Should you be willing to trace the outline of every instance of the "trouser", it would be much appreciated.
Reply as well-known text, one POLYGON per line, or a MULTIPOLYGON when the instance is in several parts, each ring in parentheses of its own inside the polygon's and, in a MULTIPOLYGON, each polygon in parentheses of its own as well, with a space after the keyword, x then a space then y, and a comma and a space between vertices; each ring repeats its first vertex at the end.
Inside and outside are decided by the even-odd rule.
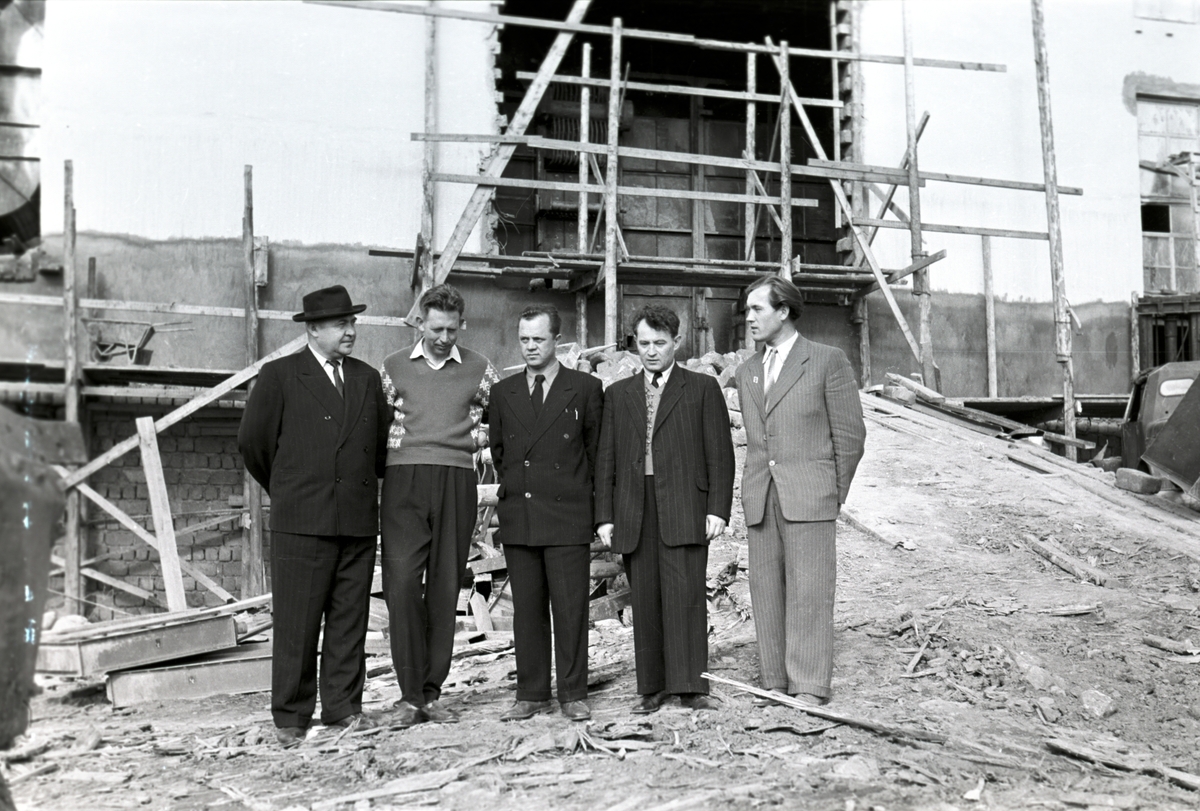
POLYGON ((457 601, 477 512, 476 476, 473 469, 436 465, 395 465, 386 467, 381 504, 382 570, 384 590, 388 608, 392 657, 403 699, 416 707, 439 699, 442 685, 449 671, 454 639, 457 601))
POLYGON ((364 647, 369 615, 369 598, 375 562, 376 539, 372 537, 299 535, 275 531, 271 538, 271 560, 273 615, 272 670, 272 716, 277 727, 308 727, 314 711, 318 689, 318 642, 324 617, 324 633, 320 656, 319 686, 322 723, 329 724, 360 712, 366 668, 364 647))
POLYGON ((763 522, 748 528, 750 587, 760 659, 762 687, 792 694, 805 693, 824 698, 830 698, 833 666, 833 618, 836 583, 836 558, 835 521, 791 522, 784 519, 774 483, 770 483, 768 491, 763 522))
POLYGON ((504 549, 511 586, 514 611, 513 623, 517 672, 517 701, 545 701, 551 699, 551 611, 553 616, 554 659, 556 667, 557 697, 561 703, 587 698, 590 549, 586 544, 558 546, 528 546, 505 542, 504 549))
POLYGON ((634 615, 635 664, 638 694, 648 695, 664 690, 671 694, 709 693, 708 682, 700 676, 707 668, 707 607, 706 574, 708 547, 702 544, 671 546, 664 544, 659 533, 658 512, 653 476, 646 476, 643 520, 637 547, 623 558, 631 587, 631 599, 634 615))

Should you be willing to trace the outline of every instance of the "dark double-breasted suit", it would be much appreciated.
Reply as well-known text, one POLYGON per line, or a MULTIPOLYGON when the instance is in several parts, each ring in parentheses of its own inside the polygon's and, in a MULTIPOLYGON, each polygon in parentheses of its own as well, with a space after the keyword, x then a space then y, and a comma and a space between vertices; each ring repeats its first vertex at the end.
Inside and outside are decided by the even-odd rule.
POLYGON ((490 449, 500 484, 497 512, 513 593, 518 701, 545 701, 550 699, 551 610, 553 618, 558 700, 564 702, 581 700, 587 696, 587 638, 590 543, 594 534, 593 509, 593 479, 603 404, 602 384, 593 376, 559 366, 539 413, 535 414, 525 370, 493 385, 489 410, 490 449))
POLYGON ((314 710, 317 691, 317 645, 323 617, 325 628, 320 674, 322 720, 328 724, 360 711, 365 669, 364 647, 378 527, 378 479, 383 473, 389 415, 377 370, 351 357, 343 359, 344 396, 340 394, 308 346, 299 352, 264 365, 245 408, 237 440, 246 468, 271 496, 271 563, 274 625, 272 711, 278 727, 307 727, 314 710))
POLYGON ((631 585, 639 693, 708 693, 707 682, 699 676, 707 666, 706 515, 713 515, 729 521, 735 466, 728 411, 717 379, 674 366, 663 386, 652 429, 653 476, 646 475, 647 408, 644 373, 613 383, 606 394, 596 475, 596 523, 614 523, 613 550, 624 554, 631 585))

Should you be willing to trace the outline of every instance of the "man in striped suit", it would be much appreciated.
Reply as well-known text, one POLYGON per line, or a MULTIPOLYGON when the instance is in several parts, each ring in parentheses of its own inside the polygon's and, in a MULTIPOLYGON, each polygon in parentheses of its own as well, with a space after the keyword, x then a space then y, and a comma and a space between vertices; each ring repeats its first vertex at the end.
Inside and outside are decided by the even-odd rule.
POLYGON ((597 533, 604 544, 623 555, 632 593, 637 689, 641 697, 632 712, 642 715, 656 711, 670 695, 679 695, 685 708, 714 709, 703 674, 707 666, 707 544, 723 532, 730 514, 735 466, 728 411, 716 379, 678 367, 673 360, 681 341, 678 315, 662 305, 649 305, 634 315, 637 348, 644 373, 612 384, 606 393, 595 476, 597 533))
POLYGON ((749 535, 749 573, 763 688, 787 693, 815 706, 830 700, 833 663, 833 615, 836 578, 835 523, 864 450, 865 430, 855 373, 842 350, 807 340, 796 331, 803 304, 801 293, 789 280, 767 275, 747 288, 746 323, 751 337, 765 346, 739 368, 736 379, 747 434, 747 453, 742 482, 742 498, 749 535))
POLYGON ((286 747, 302 742, 314 712, 318 687, 318 641, 324 619, 324 640, 320 655, 321 718, 327 726, 363 726, 362 697, 366 671, 364 649, 379 522, 378 477, 383 476, 389 415, 378 371, 350 356, 356 339, 355 316, 367 307, 353 304, 345 288, 338 284, 303 296, 304 311, 292 317, 306 326, 308 345, 295 354, 265 364, 243 413, 238 440, 246 469, 271 496, 271 566, 274 626, 272 676, 272 712, 279 742, 286 747))

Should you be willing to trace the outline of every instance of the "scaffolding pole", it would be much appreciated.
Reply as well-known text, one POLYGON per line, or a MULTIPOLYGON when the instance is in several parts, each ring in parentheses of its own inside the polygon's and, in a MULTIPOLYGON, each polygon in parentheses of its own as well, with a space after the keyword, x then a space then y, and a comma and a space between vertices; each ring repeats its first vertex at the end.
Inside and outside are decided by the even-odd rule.
POLYGON ((618 152, 620 105, 620 94, 618 90, 621 77, 622 20, 614 17, 611 32, 610 76, 607 118, 607 156, 605 202, 605 253, 604 276, 605 314, 604 344, 609 345, 616 344, 619 313, 617 282, 617 234, 618 200, 617 194, 618 176, 618 152))
MULTIPOLYGON (((63 239, 64 261, 63 273, 65 422, 80 424, 80 367, 78 355, 78 297, 76 287, 76 214, 73 202, 73 161, 67 160, 64 165, 64 220, 63 239)), ((86 548, 82 518, 82 504, 78 492, 68 491, 66 501, 64 550, 64 592, 68 610, 82 612, 86 589, 81 570, 86 548)))
MULTIPOLYGON (((577 250, 581 253, 589 252, 588 227, 589 223, 588 206, 588 195, 586 191, 581 191, 578 196, 577 223, 577 250)), ((587 345, 588 324, 587 319, 587 305, 588 295, 586 290, 581 290, 575 293, 576 317, 576 339, 580 350, 587 345)), ((580 127, 579 138, 580 144, 588 144, 590 137, 590 115, 591 90, 589 86, 582 85, 580 97, 580 127)), ((583 43, 581 54, 581 78, 590 78, 591 66, 591 43, 583 43)), ((589 185, 588 156, 581 151, 578 156, 578 179, 581 186, 589 185)))
MULTIPOLYGON (((257 596, 265 592, 265 575, 263 563, 263 496, 261 487, 248 472, 244 470, 243 501, 246 510, 242 531, 242 598, 257 596)), ((243 249, 246 298, 245 325, 246 365, 253 365, 259 359, 260 327, 258 308, 258 286, 255 271, 254 242, 252 166, 246 164, 244 171, 243 249)), ((156 527, 160 543, 174 543, 173 533, 166 535, 156 527)), ((247 382, 247 398, 252 392, 255 380, 247 382)))

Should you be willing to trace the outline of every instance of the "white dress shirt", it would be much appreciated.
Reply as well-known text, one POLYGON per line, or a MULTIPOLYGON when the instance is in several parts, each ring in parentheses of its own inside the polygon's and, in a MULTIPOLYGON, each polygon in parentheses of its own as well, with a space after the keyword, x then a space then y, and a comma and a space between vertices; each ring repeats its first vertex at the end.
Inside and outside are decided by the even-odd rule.
MULTIPOLYGON (((330 383, 336 388, 337 386, 334 376, 334 372, 330 364, 330 359, 326 358, 322 355, 310 343, 308 347, 321 367, 330 383)), ((341 365, 343 359, 338 359, 331 362, 341 365)), ((344 382, 344 370, 342 376, 344 382)))
MULTIPOLYGON (((764 391, 768 391, 771 386, 777 381, 780 372, 791 350, 795 344, 799 333, 794 331, 790 337, 775 347, 768 347, 775 355, 770 366, 764 366, 764 391)), ((769 360, 764 356, 764 364, 769 360)))
POLYGON ((424 351, 424 339, 417 341, 410 355, 410 359, 423 358, 432 370, 439 370, 445 365, 447 361, 452 360, 461 364, 462 362, 462 357, 456 345, 452 346, 449 355, 439 361, 434 359, 424 351))

